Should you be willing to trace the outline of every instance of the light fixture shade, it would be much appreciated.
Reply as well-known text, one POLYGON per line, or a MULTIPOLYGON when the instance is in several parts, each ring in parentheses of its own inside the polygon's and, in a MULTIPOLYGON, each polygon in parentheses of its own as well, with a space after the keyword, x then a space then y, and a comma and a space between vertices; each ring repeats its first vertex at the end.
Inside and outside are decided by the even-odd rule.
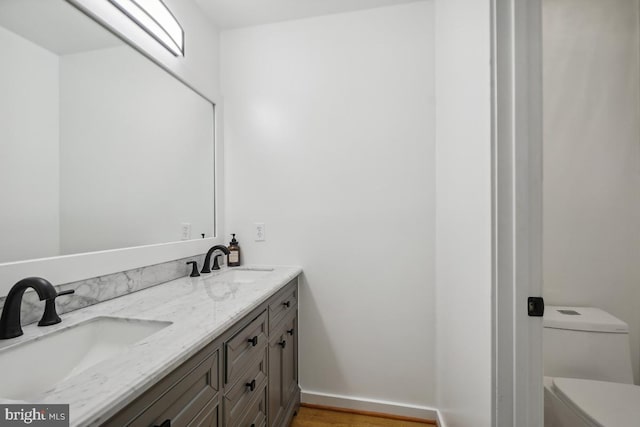
POLYGON ((162 45, 176 56, 184 56, 184 32, 178 21, 164 3, 160 0, 108 0, 162 45))

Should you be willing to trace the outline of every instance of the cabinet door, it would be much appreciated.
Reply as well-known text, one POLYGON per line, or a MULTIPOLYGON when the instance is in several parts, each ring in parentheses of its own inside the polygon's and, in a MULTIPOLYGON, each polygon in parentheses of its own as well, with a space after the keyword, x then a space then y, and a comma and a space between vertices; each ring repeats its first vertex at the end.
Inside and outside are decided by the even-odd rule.
POLYGON ((295 316, 286 320, 276 332, 272 335, 269 346, 269 397, 268 426, 273 427, 278 426, 282 423, 282 419, 288 406, 290 399, 297 387, 297 324, 295 316))
POLYGON ((268 426, 273 427, 277 425, 282 417, 284 412, 282 396, 282 348, 280 344, 284 338, 281 330, 272 335, 269 345, 268 356, 269 371, 268 372, 268 426))
POLYGON ((287 343, 285 348, 282 349, 282 373, 283 395, 283 409, 287 408, 292 397, 297 388, 298 380, 297 353, 298 340, 297 339, 297 316, 294 316, 290 321, 285 322, 284 332, 284 336, 287 343))

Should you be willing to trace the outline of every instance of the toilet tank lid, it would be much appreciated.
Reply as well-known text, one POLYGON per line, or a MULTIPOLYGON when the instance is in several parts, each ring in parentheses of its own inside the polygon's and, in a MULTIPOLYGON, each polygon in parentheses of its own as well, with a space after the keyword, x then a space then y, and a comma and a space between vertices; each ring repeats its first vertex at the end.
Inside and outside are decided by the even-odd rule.
POLYGON ((544 313, 543 324, 545 328, 585 331, 592 332, 624 333, 628 333, 628 326, 626 323, 601 309, 589 307, 548 306, 547 306, 544 313))

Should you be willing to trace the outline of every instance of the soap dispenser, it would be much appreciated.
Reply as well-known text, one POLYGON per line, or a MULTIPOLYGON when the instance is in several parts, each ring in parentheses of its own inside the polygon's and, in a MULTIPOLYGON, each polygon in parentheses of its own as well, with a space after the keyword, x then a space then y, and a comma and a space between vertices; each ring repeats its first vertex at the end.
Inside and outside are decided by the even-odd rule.
POLYGON ((229 252, 228 257, 228 261, 227 263, 229 267, 236 267, 240 266, 240 248, 238 242, 235 237, 235 234, 232 234, 232 239, 228 246, 229 252))

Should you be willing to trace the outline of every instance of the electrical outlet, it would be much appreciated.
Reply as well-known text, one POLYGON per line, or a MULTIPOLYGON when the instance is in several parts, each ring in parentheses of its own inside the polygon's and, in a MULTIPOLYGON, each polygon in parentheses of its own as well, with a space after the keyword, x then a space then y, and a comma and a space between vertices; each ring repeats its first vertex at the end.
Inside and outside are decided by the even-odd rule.
POLYGON ((181 240, 187 240, 191 239, 191 223, 181 223, 181 240))
POLYGON ((254 238, 255 241, 265 241, 265 224, 263 223, 255 223, 254 238))

